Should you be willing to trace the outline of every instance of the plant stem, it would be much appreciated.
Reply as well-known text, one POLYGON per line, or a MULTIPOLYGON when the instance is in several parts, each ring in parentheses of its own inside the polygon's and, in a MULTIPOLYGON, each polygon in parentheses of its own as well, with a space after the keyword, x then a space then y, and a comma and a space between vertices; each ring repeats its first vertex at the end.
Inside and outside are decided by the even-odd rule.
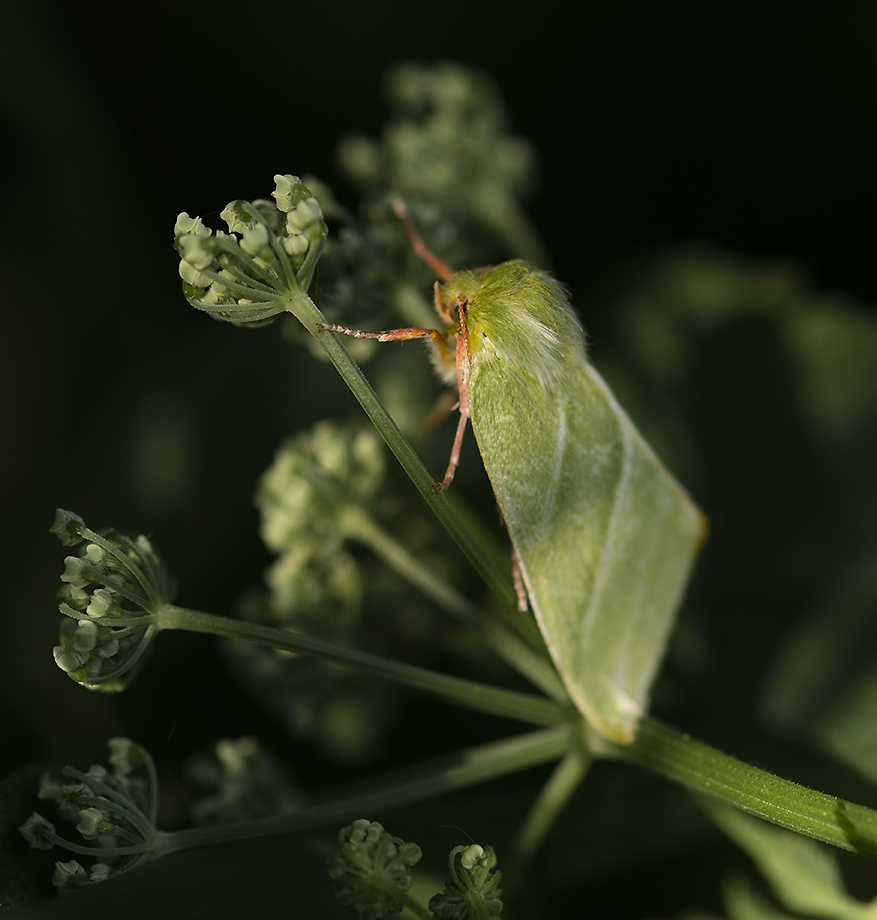
POLYGON ((506 878, 510 880, 504 887, 509 898, 519 881, 526 879, 527 867, 557 818, 587 774, 593 760, 591 754, 581 746, 570 746, 533 803, 516 836, 513 861, 506 878))
POLYGON ((371 814, 378 814, 496 778, 560 757, 572 742, 573 729, 569 724, 540 730, 467 749, 458 753, 452 766, 405 781, 389 781, 373 791, 308 807, 295 814, 245 821, 227 825, 195 828, 161 834, 155 850, 161 854, 208 845, 297 832, 330 824, 341 824, 371 814))
POLYGON ((475 630, 495 653, 547 695, 561 703, 568 701, 568 696, 552 664, 510 629, 487 618, 483 612, 406 550, 392 534, 378 524, 360 508, 344 518, 343 527, 345 533, 368 548, 390 568, 413 585, 459 622, 475 630))
POLYGON ((305 635, 248 621, 223 617, 166 604, 159 612, 159 621, 161 629, 182 629, 251 642, 306 655, 319 657, 370 674, 430 692, 470 708, 541 725, 550 725, 566 721, 568 717, 567 709, 543 697, 486 685, 439 673, 309 637, 305 635))
POLYGON ((644 719, 636 738, 628 745, 620 745, 601 739, 590 739, 595 754, 640 765, 683 785, 692 791, 720 801, 785 828, 847 850, 877 857, 877 811, 799 785, 737 760, 652 719, 644 719))
POLYGON ((337 334, 321 330, 319 325, 326 320, 308 295, 302 294, 291 300, 287 308, 318 341, 364 410, 419 492, 486 584, 506 609, 517 615, 517 598, 509 578, 496 567, 490 557, 476 541, 451 507, 443 493, 434 491, 435 481, 385 409, 359 367, 340 342, 337 334))

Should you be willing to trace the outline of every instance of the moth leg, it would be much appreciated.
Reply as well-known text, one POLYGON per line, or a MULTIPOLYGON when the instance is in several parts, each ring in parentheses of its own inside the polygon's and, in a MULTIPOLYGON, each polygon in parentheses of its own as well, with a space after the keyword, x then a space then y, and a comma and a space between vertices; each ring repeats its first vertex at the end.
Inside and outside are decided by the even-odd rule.
POLYGON ((454 274, 453 270, 427 247, 415 229, 407 208, 400 198, 393 201, 393 209, 402 224, 414 252, 433 269, 437 277, 444 281, 448 281, 454 274))
POLYGON ((451 412, 459 406, 459 401, 455 391, 448 389, 441 395, 427 417, 424 423, 424 430, 430 432, 435 431, 451 412))
POLYGON ((522 580, 519 561, 517 553, 513 547, 512 552, 512 573, 514 585, 518 601, 518 610, 523 613, 528 610, 528 598, 526 588, 522 580))
POLYGON ((468 408, 464 411, 462 404, 460 405, 460 416, 450 459, 449 464, 444 478, 441 483, 436 483, 433 487, 433 491, 437 493, 443 491, 448 488, 454 477, 458 465, 467 422, 469 417, 468 408))
POLYGON ((437 346, 444 345, 447 351, 447 344, 443 336, 438 330, 419 327, 410 327, 381 331, 373 331, 363 330, 332 323, 323 322, 317 327, 321 331, 329 331, 358 338, 372 338, 381 342, 400 341, 421 338, 431 338, 437 346))
POLYGON ((470 361, 468 341, 468 334, 465 322, 465 314, 461 313, 460 318, 460 327, 456 334, 456 359, 457 385, 459 396, 459 407, 460 417, 449 463, 444 479, 433 487, 435 492, 443 491, 451 484, 459 462, 462 445, 467 423, 470 415, 469 404, 469 391, 470 361))
POLYGON ((441 297, 441 287, 438 281, 434 284, 434 303, 436 311, 441 319, 446 322, 449 327, 459 326, 458 321, 454 319, 441 297))

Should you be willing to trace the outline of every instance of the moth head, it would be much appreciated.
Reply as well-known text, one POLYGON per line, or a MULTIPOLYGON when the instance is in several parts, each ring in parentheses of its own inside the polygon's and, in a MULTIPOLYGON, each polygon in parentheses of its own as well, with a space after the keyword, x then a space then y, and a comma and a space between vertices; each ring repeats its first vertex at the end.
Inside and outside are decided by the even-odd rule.
POLYGON ((584 333, 556 280, 521 260, 515 260, 480 272, 460 272, 442 287, 442 294, 449 307, 453 297, 463 296, 470 352, 476 365, 482 359, 496 359, 512 371, 528 373, 547 392, 555 390, 564 363, 584 353, 584 333))

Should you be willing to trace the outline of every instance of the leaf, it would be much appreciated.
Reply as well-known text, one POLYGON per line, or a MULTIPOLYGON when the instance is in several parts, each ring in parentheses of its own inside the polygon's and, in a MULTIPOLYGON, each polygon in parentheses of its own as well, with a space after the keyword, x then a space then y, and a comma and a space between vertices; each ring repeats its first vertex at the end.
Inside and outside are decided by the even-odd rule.
POLYGON ((517 260, 478 275, 461 271, 440 289, 443 304, 460 304, 461 324, 468 339, 468 407, 481 454, 511 538, 530 601, 559 673, 576 705, 599 731, 616 741, 629 742, 635 734, 704 530, 704 518, 646 444, 584 354, 582 333, 557 284, 517 260))
POLYGON ((874 587, 877 582, 877 563, 869 559, 851 566, 839 585, 830 587, 827 598, 816 606, 808 619, 786 643, 767 686, 763 705, 765 714, 773 725, 798 733, 858 770, 871 781, 877 780, 877 734, 874 729, 877 718, 877 658, 875 654, 874 587))
POLYGON ((845 891, 834 852, 816 841, 773 826, 728 807, 703 799, 700 803, 711 819, 755 861, 760 871, 770 883, 780 901, 791 910, 807 915, 842 920, 874 920, 877 916, 877 901, 867 904, 853 898, 845 891))
POLYGON ((724 902, 730 920, 794 920, 790 915, 773 907, 767 899, 754 890, 746 877, 735 873, 724 887, 724 902))

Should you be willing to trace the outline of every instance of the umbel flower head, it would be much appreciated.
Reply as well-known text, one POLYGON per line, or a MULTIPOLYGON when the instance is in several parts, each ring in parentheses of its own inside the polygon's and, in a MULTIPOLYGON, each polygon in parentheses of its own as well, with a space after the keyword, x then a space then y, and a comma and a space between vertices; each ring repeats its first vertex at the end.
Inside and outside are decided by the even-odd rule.
POLYGON ((60 632, 60 644, 53 649, 56 663, 72 679, 89 688, 112 692, 123 689, 125 681, 159 629, 158 616, 162 608, 170 602, 171 586, 166 570, 145 535, 132 538, 113 532, 100 535, 86 527, 82 518, 71 512, 58 509, 52 531, 66 547, 79 545, 79 554, 67 556, 59 596, 59 611, 65 615, 60 632))
POLYGON ((355 184, 372 194, 391 191, 409 201, 438 202, 446 213, 450 208, 475 218, 509 246, 513 253, 542 265, 546 255, 518 202, 529 189, 535 174, 536 156, 531 144, 508 130, 508 116, 497 88, 486 74, 451 61, 430 65, 404 63, 389 74, 386 90, 395 116, 386 124, 378 141, 359 135, 350 135, 339 145, 338 158, 342 169, 355 184))
POLYGON ((80 854, 99 857, 88 871, 77 861, 57 862, 53 882, 56 886, 76 888, 102 880, 125 871, 155 855, 159 832, 156 828, 157 794, 157 777, 153 761, 146 749, 126 738, 114 738, 109 741, 111 771, 96 763, 85 772, 69 766, 44 774, 40 782, 39 799, 56 802, 61 818, 76 823, 76 830, 90 845, 69 842, 59 835, 52 822, 36 812, 18 829, 32 848, 49 849, 57 845, 80 854))
POLYGON ((191 811, 195 823, 199 825, 231 823, 249 819, 295 813, 302 807, 302 796, 294 789, 285 769, 279 760, 253 736, 234 739, 221 739, 210 754, 198 754, 189 759, 186 765, 187 778, 195 785, 208 791, 193 803, 191 811))
POLYGON ((191 305, 207 312, 215 318, 239 324, 249 324, 267 321, 286 310, 291 300, 306 294, 326 239, 327 229, 319 203, 297 176, 277 174, 273 203, 263 199, 252 202, 239 200, 229 203, 221 214, 229 229, 229 233, 208 229, 198 217, 193 218, 182 211, 175 224, 175 246, 181 257, 180 269, 184 294, 191 305))
POLYGON ((438 920, 486 920, 500 917, 502 910, 501 891, 498 886, 502 875, 494 871, 497 861, 493 848, 474 844, 467 846, 458 846, 451 851, 449 859, 450 876, 446 882, 445 890, 431 898, 428 908, 438 920))
POLYGON ((407 843, 385 831, 381 824, 360 819, 340 830, 338 839, 340 854, 326 861, 331 879, 338 881, 342 886, 337 894, 339 902, 362 920, 376 920, 401 911, 404 904, 404 898, 411 886, 411 869, 422 857, 421 849, 414 843, 407 843))
MULTIPOLYGON (((241 617, 342 645, 352 645, 362 609, 367 577, 355 552, 347 548, 370 523, 385 469, 385 448, 373 429, 324 421, 284 442, 259 484, 255 499, 261 513, 261 533, 266 546, 278 556, 265 574, 266 591, 251 591, 241 611, 241 617)), ((359 757, 374 742, 376 729, 386 712, 383 691, 352 673, 326 667, 323 661, 250 643, 228 642, 222 646, 242 682, 280 714, 295 737, 310 737, 334 757, 359 757)))

